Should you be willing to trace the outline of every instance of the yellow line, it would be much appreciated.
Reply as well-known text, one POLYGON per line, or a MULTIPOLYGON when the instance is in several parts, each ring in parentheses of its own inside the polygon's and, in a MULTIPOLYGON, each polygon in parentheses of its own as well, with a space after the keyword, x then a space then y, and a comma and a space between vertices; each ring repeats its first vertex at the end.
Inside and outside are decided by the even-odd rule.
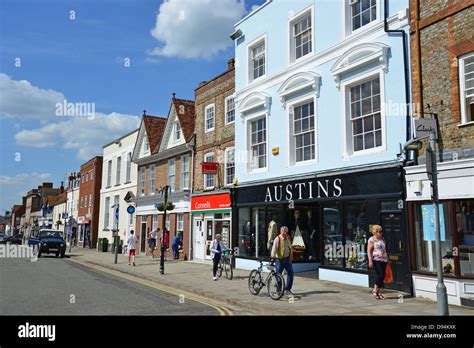
POLYGON ((218 305, 213 304, 197 296, 186 291, 178 291, 178 289, 165 285, 156 283, 146 279, 144 279, 121 272, 97 265, 83 262, 76 260, 67 259, 68 261, 83 265, 84 266, 101 272, 106 273, 144 285, 170 294, 179 296, 184 295, 188 299, 192 301, 200 303, 211 307, 217 310, 221 316, 228 316, 233 315, 232 311, 225 307, 218 305))

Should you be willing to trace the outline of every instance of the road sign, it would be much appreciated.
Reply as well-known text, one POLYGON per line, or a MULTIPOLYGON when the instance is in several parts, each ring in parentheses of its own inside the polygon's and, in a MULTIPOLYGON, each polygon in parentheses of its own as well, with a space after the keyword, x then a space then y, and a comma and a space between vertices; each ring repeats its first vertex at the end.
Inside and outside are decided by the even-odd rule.
POLYGON ((115 210, 115 216, 117 223, 119 219, 119 207, 118 204, 115 210))
POLYGON ((415 119, 415 137, 417 138, 428 137, 432 131, 434 131, 436 135, 436 140, 438 137, 436 121, 435 119, 426 119, 422 118, 420 119, 415 119))
POLYGON ((135 207, 131 205, 127 207, 127 212, 130 214, 134 214, 135 212, 135 207))

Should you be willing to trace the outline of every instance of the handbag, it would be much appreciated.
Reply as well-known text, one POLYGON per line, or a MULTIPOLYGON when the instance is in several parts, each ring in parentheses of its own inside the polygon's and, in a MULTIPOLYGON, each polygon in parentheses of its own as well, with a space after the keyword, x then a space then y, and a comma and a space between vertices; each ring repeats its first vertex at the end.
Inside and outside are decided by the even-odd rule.
POLYGON ((386 264, 385 276, 384 279, 384 283, 393 283, 393 274, 392 269, 388 261, 386 264))

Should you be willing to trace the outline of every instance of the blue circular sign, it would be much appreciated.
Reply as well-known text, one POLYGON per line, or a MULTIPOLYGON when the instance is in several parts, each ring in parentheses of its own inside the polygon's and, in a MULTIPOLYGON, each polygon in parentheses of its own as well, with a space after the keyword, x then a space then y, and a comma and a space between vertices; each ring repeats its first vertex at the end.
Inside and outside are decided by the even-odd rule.
POLYGON ((134 214, 135 210, 135 207, 130 205, 130 206, 127 207, 127 212, 130 214, 134 214))

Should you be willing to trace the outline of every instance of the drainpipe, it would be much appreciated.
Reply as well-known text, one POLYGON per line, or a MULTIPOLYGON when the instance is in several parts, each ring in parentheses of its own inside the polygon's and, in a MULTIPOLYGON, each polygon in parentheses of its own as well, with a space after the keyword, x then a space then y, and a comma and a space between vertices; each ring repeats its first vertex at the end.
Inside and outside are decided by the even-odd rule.
MULTIPOLYGON (((189 231, 190 229, 189 238, 189 255, 188 260, 194 259, 193 258, 193 218, 192 214, 191 197, 194 191, 194 162, 195 144, 194 144, 192 145, 191 146, 191 160, 190 165, 191 169, 190 186, 189 190, 190 194, 190 202, 189 223, 189 231)), ((188 148, 188 145, 185 146, 188 148)))
POLYGON ((408 67, 407 44, 407 33, 403 30, 389 30, 387 21, 388 17, 388 0, 384 0, 384 31, 389 34, 392 33, 396 33, 401 34, 402 40, 403 49, 404 67, 405 91, 406 107, 406 142, 412 139, 411 123, 410 112, 410 94, 409 71, 408 67))

